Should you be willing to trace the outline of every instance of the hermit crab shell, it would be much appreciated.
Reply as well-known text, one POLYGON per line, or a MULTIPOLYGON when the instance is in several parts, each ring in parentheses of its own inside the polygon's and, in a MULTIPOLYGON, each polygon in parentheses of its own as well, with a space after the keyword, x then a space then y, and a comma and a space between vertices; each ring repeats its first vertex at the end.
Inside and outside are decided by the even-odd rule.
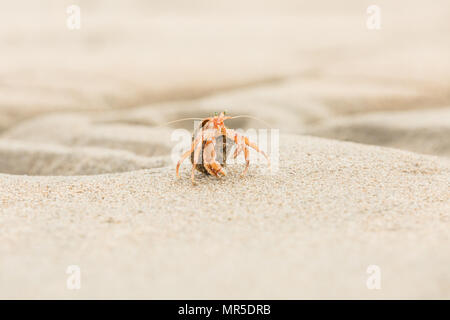
MULTIPOLYGON (((226 167, 226 160, 229 153, 232 148, 234 141, 229 139, 222 135, 215 136, 216 140, 215 150, 216 154, 216 161, 222 165, 222 167, 226 167)), ((203 152, 206 144, 206 140, 202 144, 202 148, 198 159, 195 168, 199 171, 205 174, 209 175, 208 171, 205 168, 203 164, 203 152)), ((192 136, 192 142, 195 138, 200 129, 204 127, 209 120, 203 120, 199 126, 194 132, 192 136)), ((195 152, 191 152, 191 163, 194 164, 194 156, 195 152)))

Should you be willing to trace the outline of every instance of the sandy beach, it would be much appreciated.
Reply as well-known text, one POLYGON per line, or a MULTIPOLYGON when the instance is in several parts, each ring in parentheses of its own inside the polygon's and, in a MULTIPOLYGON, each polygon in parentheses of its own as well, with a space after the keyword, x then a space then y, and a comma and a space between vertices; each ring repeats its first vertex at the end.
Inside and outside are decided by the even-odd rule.
POLYGON ((450 55, 448 1, 377 1, 382 11, 382 29, 368 31, 366 24, 368 1, 349 1, 343 6, 325 1, 268 1, 263 5, 255 1, 218 1, 211 5, 201 1, 114 1, 43 1, 38 4, 0 1, 3 25, 0 29, 0 207, 0 299, 90 299, 95 298, 164 299, 450 299, 450 55), (181 166, 181 180, 175 177, 173 132, 182 129, 192 132, 193 122, 166 123, 186 117, 206 117, 226 109, 229 115, 251 115, 226 122, 229 127, 244 130, 277 129, 279 134, 279 158, 275 172, 269 172, 264 161, 252 161, 248 174, 241 179, 242 163, 227 165, 227 176, 219 179, 196 173, 197 186, 191 185, 189 159, 181 166), (78 31, 66 28, 67 6, 76 3, 81 9, 82 25, 78 31), (75 265, 81 270, 81 288, 72 291, 67 285, 67 267, 75 265), (367 287, 369 265, 381 269, 381 289, 367 287))

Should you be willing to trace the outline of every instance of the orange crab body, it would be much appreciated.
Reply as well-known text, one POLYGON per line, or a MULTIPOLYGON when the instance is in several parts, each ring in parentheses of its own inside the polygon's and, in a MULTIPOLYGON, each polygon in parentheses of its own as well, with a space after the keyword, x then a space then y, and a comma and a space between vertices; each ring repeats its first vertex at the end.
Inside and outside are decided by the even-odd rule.
MULTIPOLYGON (((214 149, 216 157, 216 162, 220 164, 222 167, 226 167, 227 163, 227 158, 229 154, 228 151, 231 150, 234 141, 231 140, 224 135, 220 135, 215 138, 215 142, 214 149)), ((194 153, 192 152, 190 157, 192 165, 195 166, 195 169, 205 174, 210 175, 210 174, 203 164, 202 160, 206 148, 206 153, 209 149, 209 145, 213 142, 207 141, 203 141, 201 148, 200 156, 194 164, 194 153)), ((208 120, 204 120, 198 128, 194 132, 192 136, 192 142, 194 142, 195 138, 199 131, 203 129, 204 125, 206 124, 208 120)))
POLYGON ((192 165, 191 180, 195 185, 195 170, 214 176, 218 178, 227 174, 223 167, 226 167, 227 152, 233 143, 237 146, 233 155, 235 159, 241 152, 244 152, 246 163, 242 176, 246 174, 250 163, 249 156, 249 147, 250 147, 263 154, 266 158, 270 167, 270 161, 266 154, 254 143, 249 141, 247 137, 225 126, 224 121, 232 117, 226 117, 224 111, 217 116, 203 119, 201 124, 193 133, 191 148, 182 155, 181 159, 177 162, 176 173, 177 177, 180 178, 179 172, 179 168, 184 160, 190 156, 192 165))

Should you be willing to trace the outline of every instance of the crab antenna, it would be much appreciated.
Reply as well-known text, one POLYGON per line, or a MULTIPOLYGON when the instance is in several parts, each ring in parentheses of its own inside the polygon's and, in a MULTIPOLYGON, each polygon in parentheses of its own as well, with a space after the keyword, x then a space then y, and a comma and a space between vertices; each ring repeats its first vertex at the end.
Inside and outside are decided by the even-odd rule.
POLYGON ((179 122, 191 120, 203 120, 203 118, 182 118, 184 119, 180 119, 172 121, 165 123, 159 125, 159 127, 179 122))
MULTIPOLYGON (((272 128, 270 124, 267 122, 259 118, 248 115, 237 115, 239 116, 230 117, 229 116, 227 120, 229 120, 239 118, 249 118, 255 120, 256 120, 271 128, 272 128)), ((184 121, 195 120, 205 120, 205 118, 200 118, 190 117, 192 118, 187 118, 179 119, 161 124, 156 127, 160 127, 165 126, 167 125, 184 121)), ((217 116, 217 112, 215 112, 216 117, 217 116)))
POLYGON ((239 116, 230 117, 229 120, 239 118, 248 118, 259 121, 270 128, 272 128, 272 126, 267 122, 259 118, 248 115, 237 115, 239 116))

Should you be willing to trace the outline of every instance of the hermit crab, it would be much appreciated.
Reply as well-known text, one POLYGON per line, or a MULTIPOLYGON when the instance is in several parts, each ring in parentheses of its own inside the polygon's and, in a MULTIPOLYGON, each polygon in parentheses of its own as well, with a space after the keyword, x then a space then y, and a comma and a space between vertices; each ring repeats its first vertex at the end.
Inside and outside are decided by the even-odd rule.
POLYGON ((219 178, 226 175, 224 168, 226 166, 227 152, 234 143, 236 147, 233 156, 235 159, 240 153, 244 152, 246 164, 241 176, 244 176, 248 170, 250 162, 250 157, 249 146, 261 154, 267 159, 268 165, 270 168, 270 160, 264 151, 260 150, 258 146, 252 142, 245 136, 225 126, 224 121, 233 118, 225 115, 225 112, 222 112, 218 115, 202 119, 201 123, 193 133, 191 146, 189 150, 182 154, 181 158, 178 162, 176 168, 176 176, 180 179, 179 169, 183 161, 190 156, 192 165, 191 178, 193 184, 195 184, 195 178, 194 174, 196 170, 208 175, 215 176, 219 178))

